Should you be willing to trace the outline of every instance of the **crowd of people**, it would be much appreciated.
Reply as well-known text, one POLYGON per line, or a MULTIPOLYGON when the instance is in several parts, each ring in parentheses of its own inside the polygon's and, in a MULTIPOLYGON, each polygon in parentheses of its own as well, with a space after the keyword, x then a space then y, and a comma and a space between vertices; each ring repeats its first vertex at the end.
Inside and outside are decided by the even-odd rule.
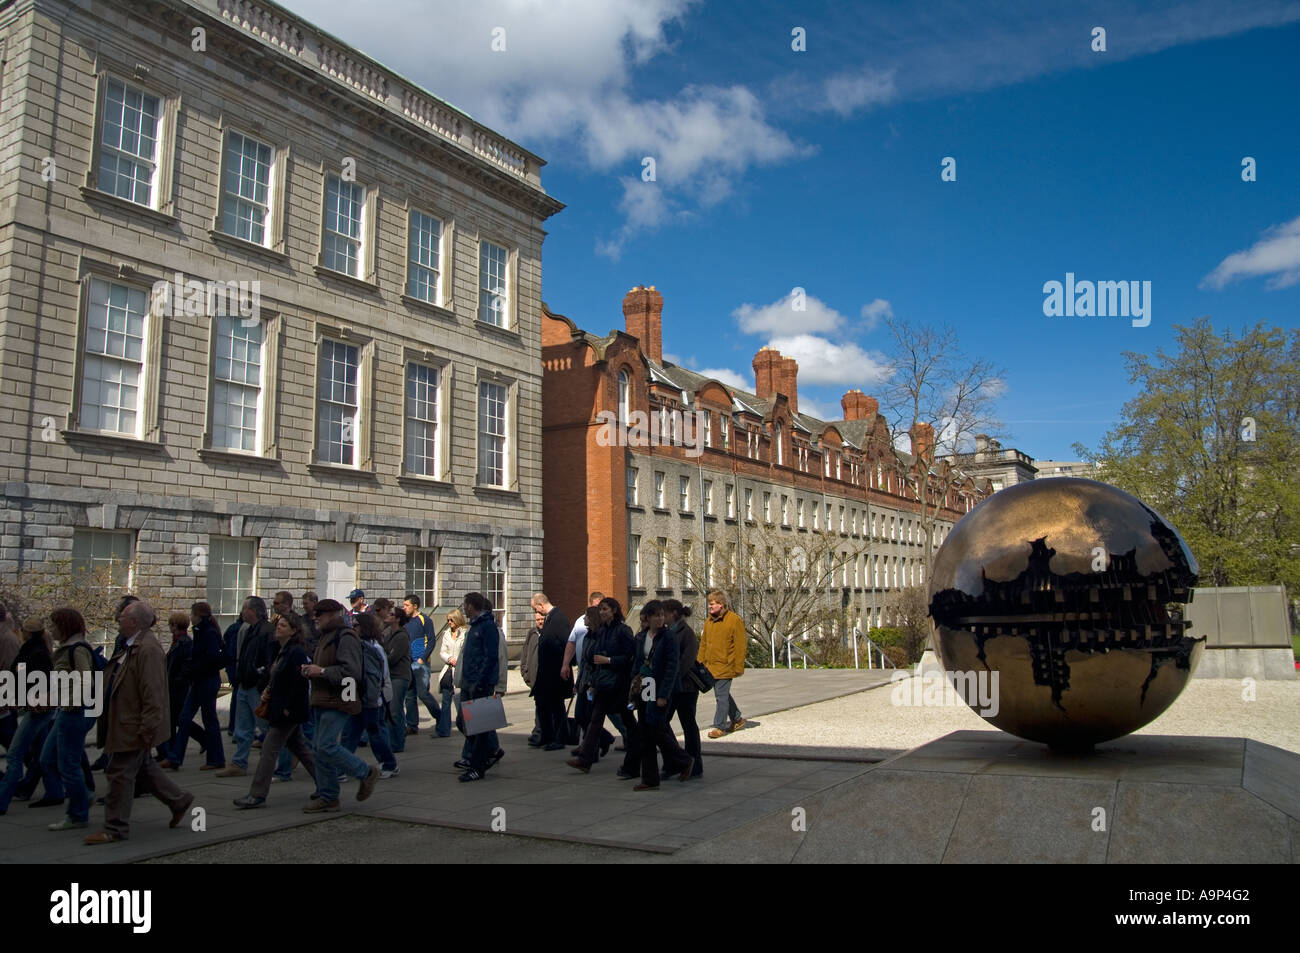
MULTIPOLYGON (((88 845, 127 839, 133 798, 150 793, 170 810, 172 828, 183 822, 195 798, 173 781, 193 740, 205 761, 198 770, 251 779, 248 793, 233 802, 239 810, 264 806, 274 782, 289 780, 299 765, 316 785, 304 812, 339 811, 342 782, 357 779, 357 801, 369 799, 379 780, 396 776, 408 736, 418 735, 420 705, 430 714, 434 740, 452 736, 453 723, 465 736, 456 766, 460 782, 480 781, 505 755, 495 730, 484 730, 481 701, 506 695, 508 650, 487 597, 471 591, 439 629, 416 595, 368 602, 359 588, 348 595, 349 606, 305 592, 296 611, 293 593, 246 597, 239 617, 221 632, 209 602, 169 615, 170 645, 166 651, 153 631, 159 620, 151 604, 125 594, 116 607, 117 635, 109 655, 91 645, 82 613, 69 606, 16 626, 0 605, 0 671, 62 673, 102 678, 104 706, 98 719, 72 699, 0 710, 0 745, 6 749, 6 770, 0 780, 0 815, 17 799, 33 807, 64 806, 64 819, 47 825, 52 832, 88 827, 96 770, 104 771, 104 829, 86 837, 88 845), (230 685, 230 717, 224 735, 217 710, 223 671, 230 685), (86 756, 86 737, 95 724, 100 757, 93 765, 86 756), (432 655, 437 651, 442 664, 435 689, 432 655), (369 746, 373 761, 356 753, 369 746)), ((656 790, 664 779, 690 780, 704 775, 697 712, 701 692, 714 691, 716 711, 709 737, 718 738, 745 725, 730 686, 744 671, 746 630, 721 591, 707 595, 708 615, 698 636, 690 623, 692 609, 675 599, 650 601, 640 609, 634 634, 618 600, 595 591, 575 624, 540 591, 531 598, 535 625, 526 638, 519 667, 534 703, 535 720, 527 745, 546 752, 570 751, 567 764, 585 773, 609 753, 618 732, 624 757, 614 776, 639 781, 634 791, 656 790), (679 743, 671 726, 675 716, 684 739, 679 743)))

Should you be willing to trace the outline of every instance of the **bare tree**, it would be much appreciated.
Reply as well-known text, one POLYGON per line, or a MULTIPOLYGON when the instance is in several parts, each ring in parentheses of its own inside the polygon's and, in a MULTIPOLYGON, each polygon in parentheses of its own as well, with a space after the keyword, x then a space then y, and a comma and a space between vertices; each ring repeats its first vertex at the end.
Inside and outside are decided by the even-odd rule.
POLYGON ((816 661, 832 653, 832 645, 842 645, 849 626, 842 592, 854 585, 855 562, 867 552, 866 545, 828 531, 792 532, 763 524, 747 529, 740 545, 720 552, 716 547, 712 566, 704 566, 701 553, 695 551, 667 555, 680 588, 706 593, 715 588, 727 591, 734 609, 743 609, 743 617, 749 637, 757 642, 765 659, 785 654, 788 644, 811 640, 798 650, 811 653, 816 661))
POLYGON ((915 458, 908 480, 913 498, 920 503, 919 518, 923 534, 925 578, 930 579, 933 531, 939 510, 943 507, 950 483, 945 467, 934 467, 935 457, 951 455, 956 468, 969 458, 975 434, 999 435, 1003 428, 993 409, 1001 390, 1004 371, 983 358, 969 358, 962 348, 956 330, 949 326, 936 327, 916 324, 892 315, 884 319, 890 335, 889 382, 881 396, 894 441, 906 434, 910 440, 920 424, 931 428, 935 445, 923 460, 915 446, 911 447, 915 458))

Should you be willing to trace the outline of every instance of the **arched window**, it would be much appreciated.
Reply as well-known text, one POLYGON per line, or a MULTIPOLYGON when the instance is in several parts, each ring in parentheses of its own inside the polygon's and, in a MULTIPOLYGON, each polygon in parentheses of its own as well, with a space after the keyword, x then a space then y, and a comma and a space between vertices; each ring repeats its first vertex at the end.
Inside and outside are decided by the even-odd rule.
POLYGON ((620 370, 618 377, 618 424, 625 428, 628 424, 630 405, 630 378, 627 370, 620 370))

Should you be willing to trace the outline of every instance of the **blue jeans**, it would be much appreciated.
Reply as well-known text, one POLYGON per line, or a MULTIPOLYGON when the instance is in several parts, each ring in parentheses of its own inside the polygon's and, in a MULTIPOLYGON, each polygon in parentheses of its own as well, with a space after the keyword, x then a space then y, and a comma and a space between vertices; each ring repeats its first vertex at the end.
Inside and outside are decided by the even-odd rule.
MULTIPOLYGON (((0 783, 0 810, 7 810, 24 774, 24 762, 27 752, 33 748, 35 741, 43 729, 53 722, 55 714, 51 711, 38 714, 24 712, 19 716, 18 725, 7 752, 6 771, 0 783)), ((59 798, 63 796, 61 779, 56 775, 45 777, 45 796, 59 798)))
POLYGON ((406 725, 413 729, 418 728, 419 722, 418 703, 422 702, 435 722, 440 719, 440 709, 438 701, 430 691, 431 674, 428 665, 413 662, 411 688, 406 695, 406 725))
POLYGON ((234 739, 236 748, 232 761, 239 768, 247 769, 255 728, 265 731, 268 723, 254 715, 254 711, 261 704, 261 692, 256 688, 248 688, 238 687, 235 693, 235 704, 236 710, 234 739))
POLYGON ((322 801, 339 801, 339 778, 341 774, 362 780, 368 776, 371 766, 345 749, 340 742, 344 729, 352 718, 348 713, 333 709, 313 708, 314 735, 313 743, 316 766, 317 791, 322 801))
POLYGON ((383 721, 386 716, 386 709, 382 707, 366 708, 357 716, 353 716, 342 732, 341 743, 349 752, 355 752, 363 729, 367 732, 371 749, 384 770, 393 770, 397 765, 394 754, 388 743, 388 736, 383 721))
MULTIPOLYGON (((274 775, 284 781, 292 780, 293 757, 287 747, 282 748, 278 757, 274 775)), ((314 737, 314 721, 309 717, 301 726, 303 736, 310 747, 314 737)))
POLYGON ((454 690, 444 689, 442 693, 442 706, 436 728, 437 737, 449 737, 452 732, 452 717, 454 690))
POLYGON ((189 739, 189 734, 178 726, 187 726, 197 714, 201 714, 204 729, 207 764, 223 768, 226 764, 220 722, 215 708, 220 684, 219 673, 195 680, 186 696, 178 721, 177 735, 168 754, 168 760, 179 767, 183 763, 189 739))
POLYGON ((390 706, 392 719, 388 724, 389 745, 395 754, 404 751, 407 726, 404 715, 405 709, 405 702, 410 684, 410 679, 392 678, 392 700, 390 706))
POLYGON ((68 802, 66 814, 70 820, 88 822, 90 798, 82 768, 86 734, 95 721, 94 717, 87 717, 80 711, 71 712, 60 709, 56 712, 53 726, 46 740, 41 753, 41 771, 48 776, 57 773, 61 780, 68 802))

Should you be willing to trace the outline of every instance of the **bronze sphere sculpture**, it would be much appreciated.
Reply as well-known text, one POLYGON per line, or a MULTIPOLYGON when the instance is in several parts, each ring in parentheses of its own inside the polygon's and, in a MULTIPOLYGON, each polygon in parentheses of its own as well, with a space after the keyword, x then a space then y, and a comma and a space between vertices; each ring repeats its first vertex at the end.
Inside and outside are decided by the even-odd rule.
POLYGON ((1182 611, 1197 581, 1197 564, 1181 537, 1160 515, 1134 497, 1110 485, 1084 479, 1052 478, 1014 485, 984 500, 956 524, 935 557, 930 586, 930 613, 936 624, 936 648, 949 673, 997 672, 998 706, 988 720, 1007 732, 1063 750, 1079 751, 1139 729, 1167 709, 1189 681, 1204 649, 1204 638, 1189 637, 1182 611))

